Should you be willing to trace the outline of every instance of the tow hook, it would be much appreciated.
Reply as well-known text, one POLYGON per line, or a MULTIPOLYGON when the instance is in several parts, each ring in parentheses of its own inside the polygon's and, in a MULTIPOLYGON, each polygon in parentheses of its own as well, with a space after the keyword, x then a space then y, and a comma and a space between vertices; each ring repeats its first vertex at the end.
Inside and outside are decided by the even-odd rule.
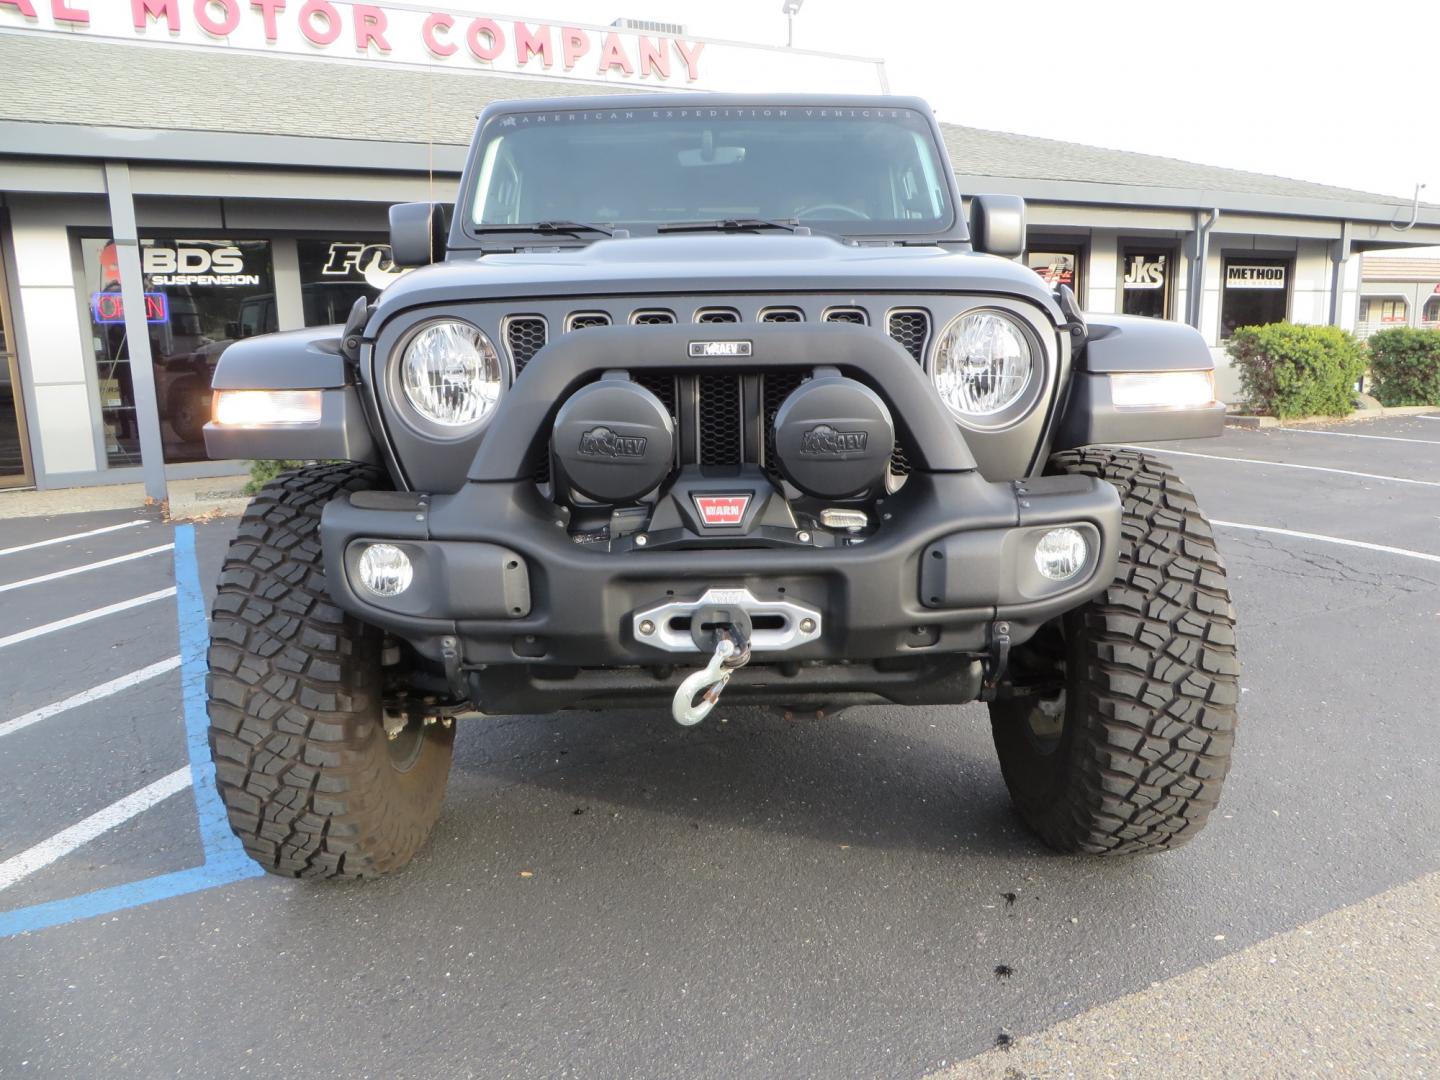
POLYGON ((751 652, 747 641, 733 626, 715 629, 717 641, 713 655, 706 667, 684 679, 675 694, 672 703, 672 714, 677 723, 687 727, 696 725, 710 713, 718 702, 721 693, 736 670, 749 662, 751 652))
POLYGON ((1011 643, 1009 622, 998 621, 990 624, 989 654, 984 663, 984 675, 981 695, 983 700, 994 700, 1000 683, 1007 673, 1011 643))

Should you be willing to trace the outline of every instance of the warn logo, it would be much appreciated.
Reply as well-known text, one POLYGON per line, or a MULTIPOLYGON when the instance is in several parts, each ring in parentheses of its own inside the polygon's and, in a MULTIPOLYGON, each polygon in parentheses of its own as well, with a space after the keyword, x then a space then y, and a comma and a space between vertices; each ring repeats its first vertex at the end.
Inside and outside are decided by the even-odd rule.
POLYGON ((692 496, 704 527, 737 526, 742 524, 751 498, 749 494, 743 495, 696 495, 692 496))
POLYGON ((578 449, 579 453, 587 456, 617 458, 644 458, 647 440, 644 436, 620 436, 610 429, 602 426, 582 433, 578 449))
POLYGON ((846 432, 837 430, 827 425, 822 424, 803 434, 800 450, 801 454, 816 456, 835 456, 856 452, 864 452, 868 442, 868 433, 863 431, 846 432))

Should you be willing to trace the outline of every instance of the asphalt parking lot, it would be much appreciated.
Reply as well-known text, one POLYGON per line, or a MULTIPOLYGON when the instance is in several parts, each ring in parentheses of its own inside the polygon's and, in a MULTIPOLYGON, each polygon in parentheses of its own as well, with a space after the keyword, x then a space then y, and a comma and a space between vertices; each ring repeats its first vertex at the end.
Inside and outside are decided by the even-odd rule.
MULTIPOLYGON (((819 722, 723 707, 697 729, 681 730, 660 711, 461 721, 446 809, 427 848, 405 872, 373 883, 314 886, 256 876, 221 826, 202 751, 203 611, 234 520, 175 527, 133 511, 0 521, 0 1076, 919 1077, 969 1061, 982 1073, 1002 1032, 1021 1049, 1059 1023, 1440 870, 1436 679, 1440 634, 1440 413, 1313 430, 1229 431, 1223 439, 1157 447, 1190 483, 1219 529, 1239 613, 1245 688, 1237 757, 1219 814, 1192 846, 1154 858, 1098 860, 1050 855, 1011 817, 982 709, 863 708, 819 722)), ((1440 975, 1430 968, 1431 1040, 1404 1075, 1440 1075, 1440 975)), ((1237 1024, 1219 1001, 1173 1025, 1237 1024)), ((1244 1063, 1218 1062, 1216 1075, 1255 1075, 1244 1063)), ((1391 1017, 1363 1018, 1382 1033, 1391 1017)))

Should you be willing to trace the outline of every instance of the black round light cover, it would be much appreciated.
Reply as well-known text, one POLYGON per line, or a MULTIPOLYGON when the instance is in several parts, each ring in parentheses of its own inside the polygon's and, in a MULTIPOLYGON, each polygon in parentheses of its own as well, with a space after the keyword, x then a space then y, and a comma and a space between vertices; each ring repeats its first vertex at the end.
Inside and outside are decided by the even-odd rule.
POLYGON ((868 386, 837 374, 819 376, 802 384, 786 398, 777 411, 774 423, 774 440, 780 471, 798 488, 815 497, 836 499, 859 496, 882 486, 895 442, 893 420, 883 400, 868 386))
POLYGON ((654 394, 627 379, 608 377, 579 389, 563 404, 556 418, 552 439, 553 452, 570 486, 588 498, 607 505, 632 502, 661 484, 673 467, 674 433, 672 417, 654 394))

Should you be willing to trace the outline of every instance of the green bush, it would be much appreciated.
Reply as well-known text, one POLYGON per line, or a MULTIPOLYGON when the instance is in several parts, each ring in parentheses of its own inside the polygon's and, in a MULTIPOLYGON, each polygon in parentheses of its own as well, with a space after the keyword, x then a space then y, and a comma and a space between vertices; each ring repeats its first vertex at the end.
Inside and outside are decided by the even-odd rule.
POLYGON ((1440 405, 1440 330, 1396 327, 1379 331, 1369 338, 1370 368, 1374 382, 1373 395, 1385 406, 1417 405, 1440 405))
POLYGON ((306 462, 298 460, 276 459, 252 460, 250 467, 250 480, 245 486, 244 490, 247 495, 255 495, 268 482, 283 472, 302 466, 306 462))
POLYGON ((1366 368, 1365 347, 1350 334, 1336 327, 1278 323, 1236 329, 1226 347, 1239 373, 1241 388, 1251 409, 1260 414, 1289 418, 1316 415, 1342 416, 1351 412, 1354 387, 1366 368))

